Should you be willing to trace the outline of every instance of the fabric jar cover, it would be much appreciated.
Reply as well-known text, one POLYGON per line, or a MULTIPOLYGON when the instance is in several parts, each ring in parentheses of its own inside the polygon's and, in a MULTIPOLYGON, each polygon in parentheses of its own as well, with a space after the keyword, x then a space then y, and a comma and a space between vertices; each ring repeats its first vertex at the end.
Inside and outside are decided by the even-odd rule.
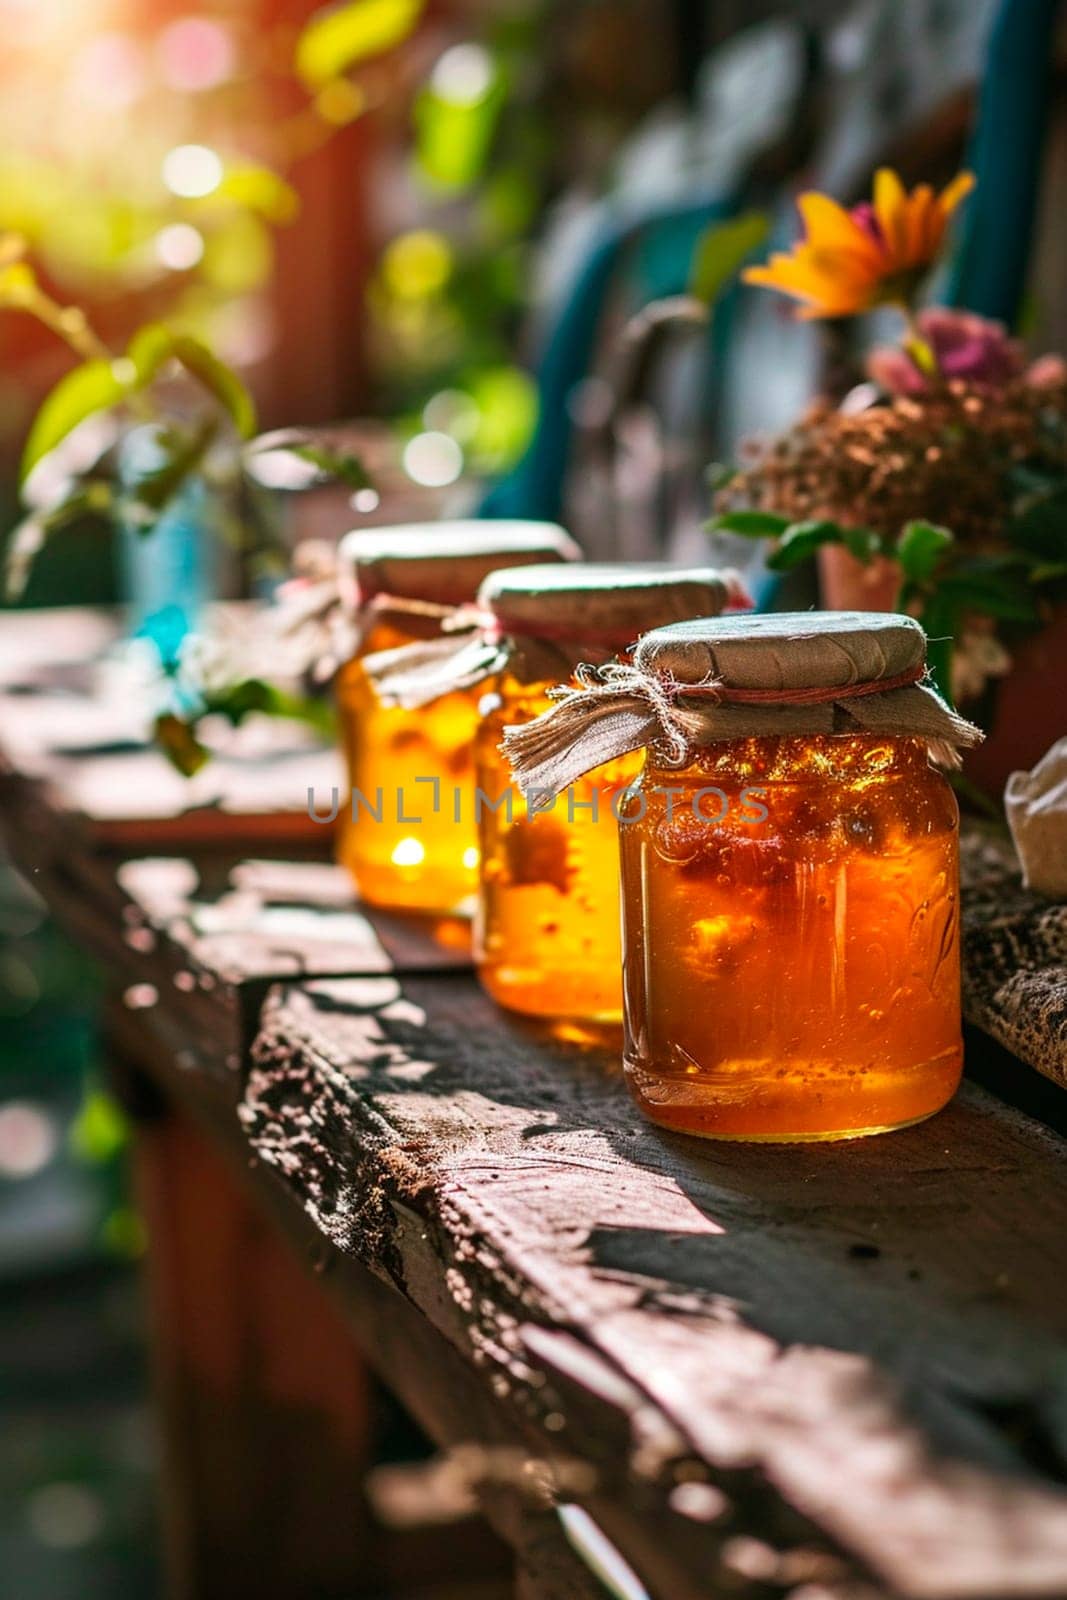
POLYGON ((952 767, 959 764, 958 749, 980 743, 982 732, 952 710, 925 679, 926 638, 919 624, 907 616, 889 613, 813 612, 702 618, 655 629, 640 640, 631 663, 578 669, 579 686, 555 691, 556 705, 531 722, 505 731, 504 746, 520 789, 527 793, 558 793, 595 766, 647 745, 663 765, 682 768, 704 744, 753 736, 853 734, 923 738, 935 760, 952 767))
POLYGON ((560 525, 545 522, 502 520, 467 520, 356 530, 346 535, 339 548, 341 595, 348 612, 358 615, 373 601, 423 602, 451 608, 473 601, 485 577, 501 568, 538 562, 579 562, 581 549, 560 525))
POLYGON ((442 637, 365 657, 364 665, 382 700, 413 709, 454 690, 471 687, 506 669, 524 683, 567 680, 581 663, 602 664, 628 649, 643 632, 676 619, 717 614, 728 604, 749 604, 736 576, 713 568, 688 568, 651 564, 534 565, 495 571, 483 581, 474 607, 460 608, 443 624, 442 637))

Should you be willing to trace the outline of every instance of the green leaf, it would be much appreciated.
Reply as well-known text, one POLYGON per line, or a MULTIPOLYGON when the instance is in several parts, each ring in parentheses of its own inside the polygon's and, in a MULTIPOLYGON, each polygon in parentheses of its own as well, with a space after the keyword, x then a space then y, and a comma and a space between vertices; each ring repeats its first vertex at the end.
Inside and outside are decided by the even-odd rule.
POLYGON ((239 726, 249 714, 256 713, 304 722, 330 738, 335 733, 335 718, 332 704, 329 699, 303 695, 279 688, 261 679, 246 679, 214 692, 205 698, 202 715, 213 714, 223 716, 234 726, 239 726))
POLYGON ((4 594, 8 601, 16 600, 22 595, 35 559, 51 535, 68 524, 87 516, 98 516, 110 511, 113 493, 109 484, 99 480, 82 480, 74 485, 69 494, 46 509, 35 510, 18 524, 10 535, 4 561, 4 594))
POLYGON ((127 493, 122 502, 123 519, 144 534, 151 531, 163 510, 180 491, 190 476, 200 465, 217 432, 217 424, 214 418, 207 418, 191 431, 175 428, 158 430, 156 435, 159 452, 158 464, 127 481, 127 493))
POLYGON ((861 527, 846 527, 840 528, 841 540, 850 553, 858 560, 866 564, 876 556, 885 552, 882 537, 872 530, 861 527))
POLYGON ((950 597, 945 596, 940 590, 927 600, 918 617, 927 635, 927 667, 937 689, 949 705, 953 704, 951 685, 951 672, 956 626, 956 612, 950 597))
POLYGON ((213 395, 229 416, 241 437, 248 438, 255 432, 256 418, 255 404, 249 391, 237 374, 201 342, 189 335, 181 334, 174 337, 173 353, 190 374, 213 395))
POLYGON ((153 728, 153 737, 156 744, 178 772, 187 777, 192 777, 207 764, 210 758, 209 752, 197 739, 190 723, 173 713, 163 713, 156 718, 153 728))
POLYGON ((175 335, 162 323, 149 323, 139 328, 128 343, 126 357, 133 367, 137 386, 143 388, 152 382, 162 368, 174 355, 175 335))
POLYGON ((840 544, 843 539, 843 531, 839 525, 830 521, 809 521, 792 524, 786 531, 775 550, 768 558, 767 564, 770 569, 777 572, 790 571, 815 554, 817 549, 826 544, 840 544))
POLYGON ((371 480, 360 459, 351 452, 334 450, 327 447, 309 444, 293 447, 293 453, 316 467, 323 473, 338 480, 354 490, 371 486, 371 480))
POLYGON ((325 443, 292 435, 281 437, 277 434, 269 434, 251 442, 243 456, 253 473, 255 458, 259 455, 285 454, 306 462, 324 476, 340 482, 353 490, 357 490, 373 486, 371 478, 359 457, 351 451, 325 443))
POLYGON ((468 189, 484 176, 501 114, 507 102, 507 82, 495 59, 491 56, 484 90, 479 95, 461 101, 437 91, 432 80, 416 99, 413 114, 416 136, 415 153, 419 171, 434 184, 449 190, 468 189))
POLYGON ((1033 462, 1012 463, 1007 470, 1007 480, 1016 499, 1043 498, 1064 488, 1064 472, 1033 462))
POLYGON ((757 510, 736 510, 718 514, 706 525, 711 532, 725 531, 752 538, 775 538, 781 536, 790 525, 790 519, 783 515, 757 510))
POLYGON ((126 1145, 129 1135, 128 1123, 118 1104, 111 1096, 95 1089, 88 1092, 72 1125, 68 1136, 72 1150, 82 1161, 95 1165, 103 1165, 114 1159, 126 1145))
POLYGON ((20 481, 24 482, 37 464, 67 438, 76 427, 90 417, 108 409, 124 400, 134 386, 118 363, 94 359, 80 365, 64 376, 43 401, 34 420, 20 465, 20 481))
POLYGON ((1039 492, 1022 505, 1018 513, 1007 525, 1006 534, 1011 544, 1038 556, 1054 561, 1067 555, 1067 486, 1061 485, 1048 492, 1039 492))
POLYGON ((954 541, 954 536, 949 530, 921 520, 908 522, 898 538, 894 552, 907 580, 913 583, 923 583, 932 576, 942 557, 954 541))
POLYGON ((690 293, 707 305, 714 303, 728 283, 733 279, 747 258, 763 244, 767 237, 770 225, 769 219, 763 212, 749 211, 736 218, 714 226, 706 231, 696 246, 690 280, 690 293))
POLYGON ((295 55, 296 73, 312 92, 345 73, 360 62, 393 49, 411 33, 423 8, 423 0, 350 0, 350 2, 319 11, 312 16, 298 37, 295 55))
POLYGON ((1035 584, 1051 582, 1067 576, 1067 562, 1036 563, 1032 568, 1030 574, 1031 581, 1035 584))
POLYGON ((960 573, 947 576, 937 584, 937 592, 944 603, 951 606, 956 615, 973 612, 1000 620, 1033 623, 1040 619, 1034 596, 1025 580, 979 574, 969 575, 960 573))

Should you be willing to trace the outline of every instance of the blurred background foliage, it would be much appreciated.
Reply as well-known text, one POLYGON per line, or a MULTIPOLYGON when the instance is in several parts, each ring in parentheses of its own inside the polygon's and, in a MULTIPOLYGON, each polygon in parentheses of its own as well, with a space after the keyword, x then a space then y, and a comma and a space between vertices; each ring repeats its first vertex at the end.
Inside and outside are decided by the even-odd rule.
MULTIPOLYGON (((23 238, 45 287, 61 304, 83 308, 106 344, 120 350, 145 322, 158 321, 203 340, 252 382, 267 426, 333 421, 365 410, 394 417, 402 431, 443 433, 457 444, 456 464, 480 474, 504 471, 520 456, 535 422, 535 391, 515 352, 529 353, 533 239, 553 199, 602 187, 620 137, 671 83, 670 51, 648 0, 578 0, 564 8, 545 0, 453 0, 355 0, 319 10, 298 0, 225 0, 193 12, 158 0, 88 0, 73 9, 54 0, 0 0, 7 42, 0 77, 0 228, 23 238), (648 51, 625 49, 643 23, 648 51), (287 376, 298 362, 304 374, 295 391, 287 376)), ((60 344, 25 317, 0 318, 0 460, 15 456, 38 401, 70 363, 60 344)), ((18 308, 17 284, 0 281, 0 301, 18 308)))

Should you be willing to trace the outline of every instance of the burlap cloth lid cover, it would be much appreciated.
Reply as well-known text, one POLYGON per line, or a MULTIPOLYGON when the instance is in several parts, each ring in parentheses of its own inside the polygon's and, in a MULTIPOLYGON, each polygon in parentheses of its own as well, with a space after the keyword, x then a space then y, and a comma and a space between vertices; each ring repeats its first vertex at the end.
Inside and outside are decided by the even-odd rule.
POLYGON ((699 618, 656 629, 642 637, 631 663, 578 670, 580 687, 555 691, 556 706, 533 721, 505 731, 504 746, 519 786, 526 792, 558 792, 601 763, 647 745, 663 765, 683 767, 699 747, 721 740, 764 735, 872 734, 925 739, 933 757, 947 766, 959 765, 958 749, 981 741, 981 731, 956 714, 925 680, 926 636, 919 624, 907 616, 881 613, 814 612, 699 618))
POLYGON ((412 708, 423 705, 450 691, 472 687, 506 668, 521 682, 565 681, 580 662, 603 663, 629 648, 644 631, 677 618, 716 614, 728 603, 748 603, 735 575, 710 568, 680 568, 664 564, 589 564, 575 565, 531 565, 495 571, 482 582, 475 606, 458 609, 444 625, 444 637, 365 657, 364 666, 383 701, 412 708))
POLYGON ((390 600, 453 607, 472 602, 486 576, 501 567, 540 562, 556 563, 580 560, 581 550, 561 526, 546 522, 509 520, 459 520, 436 523, 412 524, 353 531, 342 540, 339 550, 341 598, 350 615, 358 616, 372 604, 383 610, 390 600))

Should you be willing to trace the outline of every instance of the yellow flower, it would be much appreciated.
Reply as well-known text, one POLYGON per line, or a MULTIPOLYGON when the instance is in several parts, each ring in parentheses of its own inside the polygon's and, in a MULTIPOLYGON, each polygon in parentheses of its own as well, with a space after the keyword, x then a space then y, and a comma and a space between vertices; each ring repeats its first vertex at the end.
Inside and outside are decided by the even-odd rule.
POLYGON ((847 210, 826 195, 810 191, 797 200, 806 233, 790 253, 775 253, 767 265, 745 270, 744 281, 772 288, 803 303, 798 315, 807 319, 852 316, 884 303, 908 304, 921 278, 939 254, 952 213, 974 186, 974 175, 963 171, 938 195, 925 183, 907 193, 895 171, 881 168, 875 175, 873 201, 847 210))

